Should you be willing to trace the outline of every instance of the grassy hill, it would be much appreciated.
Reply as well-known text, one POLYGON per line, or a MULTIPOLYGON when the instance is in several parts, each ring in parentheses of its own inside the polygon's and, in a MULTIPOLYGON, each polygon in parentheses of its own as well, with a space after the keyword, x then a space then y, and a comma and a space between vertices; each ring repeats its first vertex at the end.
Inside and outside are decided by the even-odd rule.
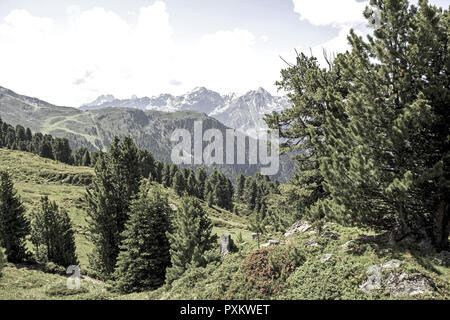
MULTIPOLYGON (((222 263, 213 263, 204 268, 191 269, 169 287, 165 286, 155 291, 121 295, 106 290, 109 285, 85 276, 81 281, 81 290, 67 290, 66 285, 67 275, 56 274, 35 266, 7 264, 0 279, 0 299, 226 299, 254 299, 258 298, 275 299, 450 299, 450 269, 447 260, 417 244, 398 245, 393 247, 370 239, 371 231, 344 227, 330 223, 321 228, 312 225, 306 232, 300 232, 288 237, 274 232, 261 238, 262 243, 272 239, 280 240, 280 245, 258 250, 256 241, 251 239, 251 233, 247 228, 247 219, 218 208, 210 208, 204 205, 214 225, 214 232, 219 235, 230 233, 235 240, 240 232, 246 245, 238 245, 239 251, 226 256, 222 263), (427 292, 410 296, 397 294, 407 284, 421 283, 426 281, 427 292), (380 287, 365 293, 360 287, 374 275, 374 271, 379 270, 380 287), (398 279, 403 274, 403 280, 398 279)), ((38 203, 40 196, 45 195, 67 209, 76 229, 76 243, 82 271, 85 275, 90 244, 84 236, 86 223, 83 197, 86 186, 92 179, 93 168, 68 166, 24 152, 0 149, 0 169, 8 169, 27 209, 31 210, 38 203)), ((168 194, 171 207, 180 206, 180 198, 170 189, 164 189, 168 194)))

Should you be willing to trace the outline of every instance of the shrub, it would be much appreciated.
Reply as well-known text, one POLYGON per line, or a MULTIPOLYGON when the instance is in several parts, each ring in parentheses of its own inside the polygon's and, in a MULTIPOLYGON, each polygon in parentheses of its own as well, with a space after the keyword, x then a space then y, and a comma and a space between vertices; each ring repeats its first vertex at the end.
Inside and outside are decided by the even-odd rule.
POLYGON ((266 299, 279 294, 285 289, 285 282, 294 271, 303 263, 304 259, 295 246, 286 246, 284 247, 275 247, 260 249, 253 252, 245 258, 234 278, 225 297, 231 299, 256 299, 254 298, 266 299))
POLYGON ((283 294, 282 299, 306 299, 310 300, 359 299, 363 297, 363 294, 358 287, 366 276, 365 272, 366 266, 357 259, 359 258, 343 259, 339 256, 332 256, 328 261, 322 262, 318 257, 309 259, 289 277, 286 284, 287 286, 286 290, 283 294))

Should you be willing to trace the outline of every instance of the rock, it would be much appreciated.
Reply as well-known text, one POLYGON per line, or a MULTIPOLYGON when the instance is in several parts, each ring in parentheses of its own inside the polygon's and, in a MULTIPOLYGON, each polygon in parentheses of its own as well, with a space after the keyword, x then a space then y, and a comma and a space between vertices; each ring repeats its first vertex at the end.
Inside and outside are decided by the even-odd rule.
POLYGON ((269 247, 272 245, 269 243, 263 243, 265 244, 261 244, 261 246, 260 247, 266 248, 264 247, 269 247))
POLYGON ((296 222, 288 229, 284 235, 286 237, 292 236, 293 235, 297 233, 303 233, 307 231, 312 227, 307 220, 301 220, 296 222))
POLYGON ((381 268, 386 269, 396 268, 400 267, 401 263, 399 260, 395 259, 393 260, 391 260, 381 265, 381 268))
POLYGON ((334 240, 338 240, 339 239, 339 235, 332 232, 326 231, 328 232, 323 233, 322 236, 322 237, 327 238, 334 240))
POLYGON ((251 235, 253 240, 257 238, 258 238, 259 234, 255 233, 251 233, 253 234, 251 235))
POLYGON ((267 242, 274 246, 277 245, 281 244, 280 243, 280 241, 278 240, 270 240, 267 242))
POLYGON ((369 291, 381 289, 381 270, 379 266, 375 265, 370 265, 372 266, 369 266, 366 272, 369 276, 367 280, 362 284, 360 285, 360 289, 367 294, 371 292, 369 291))
POLYGON ((222 257, 229 253, 232 247, 232 242, 231 235, 227 234, 229 235, 221 235, 220 241, 221 253, 222 257))
POLYGON ((309 247, 314 247, 318 246, 318 244, 315 239, 311 239, 309 240, 304 243, 306 248, 309 247))
POLYGON ((393 272, 388 275, 385 283, 385 287, 387 291, 389 291, 392 296, 410 296, 419 294, 430 293, 432 292, 435 286, 433 282, 425 276, 421 275, 409 275, 405 273, 397 272, 393 272))
POLYGON ((384 269, 398 268, 402 263, 398 260, 394 259, 383 264, 381 266, 377 265, 372 265, 368 267, 366 272, 369 276, 367 280, 359 286, 362 291, 367 294, 374 290, 385 289, 393 296, 399 296, 404 295, 409 296, 418 294, 431 293, 434 287, 434 283, 429 279, 421 274, 412 276, 405 273, 396 271, 392 272, 386 277, 383 279, 381 270, 384 269))
POLYGON ((177 211, 178 209, 176 205, 171 203, 170 202, 169 207, 170 207, 172 211, 177 211))
POLYGON ((334 254, 325 254, 324 256, 320 258, 320 261, 325 262, 329 260, 333 255, 334 254))

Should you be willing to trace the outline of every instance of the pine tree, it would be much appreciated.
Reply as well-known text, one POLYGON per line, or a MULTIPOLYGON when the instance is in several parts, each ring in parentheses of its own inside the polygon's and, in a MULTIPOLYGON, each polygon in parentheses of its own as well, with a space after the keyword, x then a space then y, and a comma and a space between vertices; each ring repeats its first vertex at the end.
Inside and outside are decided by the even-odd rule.
POLYGON ((174 176, 173 179, 173 187, 176 193, 180 196, 185 192, 186 188, 186 182, 183 174, 181 171, 177 171, 174 176))
POLYGON ((167 198, 163 195, 159 189, 152 190, 152 194, 149 197, 147 186, 143 185, 137 198, 132 201, 130 205, 130 218, 126 224, 126 228, 123 234, 123 240, 120 247, 121 251, 117 260, 117 267, 114 274, 115 282, 115 287, 120 291, 126 293, 134 291, 153 290, 157 288, 163 284, 165 280, 166 269, 170 264, 170 256, 169 252, 170 246, 166 234, 169 230, 169 215, 171 211, 167 198))
POLYGON ((84 154, 81 161, 81 165, 84 166, 91 166, 91 159, 89 150, 86 149, 84 152, 84 154))
POLYGON ((249 229, 257 234, 257 239, 258 249, 260 246, 260 237, 264 232, 265 234, 265 224, 261 215, 259 211, 254 211, 254 212, 251 219, 249 229))
POLYGON ((40 147, 40 151, 39 155, 42 157, 52 159, 54 159, 53 152, 51 144, 52 143, 45 139, 44 139, 41 144, 40 147))
POLYGON ((35 247, 37 260, 41 262, 45 262, 50 261, 62 266, 66 267, 70 265, 75 265, 78 263, 76 254, 76 250, 73 227, 70 218, 65 210, 60 210, 55 202, 49 201, 48 196, 41 197, 40 208, 32 212, 31 229, 31 241, 35 247))
POLYGON ((179 212, 175 215, 173 223, 173 233, 167 233, 170 244, 171 266, 167 271, 166 282, 170 284, 176 279, 180 277, 190 266, 194 266, 198 267, 207 265, 203 254, 214 247, 217 241, 217 236, 212 233, 212 224, 201 204, 199 200, 193 197, 185 197, 179 212))
POLYGON ((246 179, 245 186, 245 192, 244 197, 246 202, 249 209, 250 210, 254 210, 256 206, 257 200, 257 185, 255 180, 251 177, 247 177, 246 179))
POLYGON ((194 172, 191 170, 190 169, 189 175, 187 179, 187 183, 186 187, 188 194, 189 195, 197 197, 199 196, 197 180, 196 180, 194 172))
POLYGON ((5 171, 0 171, 0 247, 5 248, 5 251, 8 261, 15 263, 21 262, 28 257, 25 247, 25 238, 29 232, 29 223, 25 216, 25 210, 14 186, 10 175, 5 171))
POLYGON ((52 145, 53 153, 53 158, 58 161, 65 163, 69 163, 72 151, 69 145, 69 142, 67 138, 55 138, 52 145))
POLYGON ((153 156, 149 151, 144 149, 140 149, 138 152, 139 157, 140 169, 140 173, 142 177, 149 178, 151 175, 152 177, 156 174, 154 172, 155 170, 155 160, 153 156))
POLYGON ((197 178, 196 178, 198 186, 198 195, 200 199, 205 200, 205 187, 207 178, 207 174, 205 169, 202 167, 201 167, 197 169, 197 178))
POLYGON ((448 99, 450 95, 448 72, 449 61, 448 48, 448 10, 443 13, 425 1, 419 1, 419 8, 409 7, 407 1, 379 1, 371 1, 372 7, 365 12, 365 16, 372 22, 378 14, 373 37, 365 41, 353 32, 348 36, 353 51, 340 57, 335 63, 344 77, 352 80, 346 100, 336 104, 347 116, 347 121, 328 113, 326 123, 323 128, 326 143, 323 150, 327 156, 320 159, 325 190, 332 196, 318 204, 318 211, 345 223, 355 223, 391 231, 392 240, 400 240, 407 235, 423 237, 430 233, 436 247, 440 249, 448 247, 449 217, 448 209, 449 177, 449 133, 448 129, 449 117, 448 99))
POLYGON ((86 197, 88 204, 88 208, 87 212, 89 219, 89 235, 91 240, 94 245, 94 249, 89 258, 91 266, 106 278, 110 277, 115 267, 123 232, 127 221, 129 217, 129 207, 131 199, 138 193, 140 184, 140 173, 139 166, 138 151, 133 141, 130 137, 125 137, 121 144, 119 138, 115 137, 111 145, 109 154, 104 154, 100 153, 97 157, 95 168, 95 177, 91 186, 87 191, 86 197))
POLYGON ((167 188, 171 186, 172 185, 172 181, 170 171, 170 166, 168 163, 164 163, 162 173, 162 182, 163 186, 167 188))
POLYGON ((244 201, 243 200, 244 193, 245 189, 245 177, 243 174, 239 174, 236 178, 236 188, 235 197, 235 201, 240 202, 244 201))

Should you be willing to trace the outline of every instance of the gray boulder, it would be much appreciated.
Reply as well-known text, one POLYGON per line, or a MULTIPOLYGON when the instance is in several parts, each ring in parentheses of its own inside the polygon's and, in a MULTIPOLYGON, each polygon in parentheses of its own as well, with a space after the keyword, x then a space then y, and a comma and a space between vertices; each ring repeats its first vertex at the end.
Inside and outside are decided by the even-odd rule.
POLYGON ((411 296, 419 294, 430 293, 433 291, 434 284, 431 280, 426 277, 422 275, 411 275, 401 272, 391 272, 387 277, 385 282, 385 286, 386 290, 390 292, 391 296, 411 296))
POLYGON ((285 232, 284 236, 287 237, 291 236, 297 233, 303 233, 307 231, 312 227, 310 223, 309 225, 309 222, 305 220, 301 220, 296 222, 285 232))
POLYGON ((334 255, 332 254, 326 254, 320 258, 320 261, 325 262, 329 260, 334 255))

